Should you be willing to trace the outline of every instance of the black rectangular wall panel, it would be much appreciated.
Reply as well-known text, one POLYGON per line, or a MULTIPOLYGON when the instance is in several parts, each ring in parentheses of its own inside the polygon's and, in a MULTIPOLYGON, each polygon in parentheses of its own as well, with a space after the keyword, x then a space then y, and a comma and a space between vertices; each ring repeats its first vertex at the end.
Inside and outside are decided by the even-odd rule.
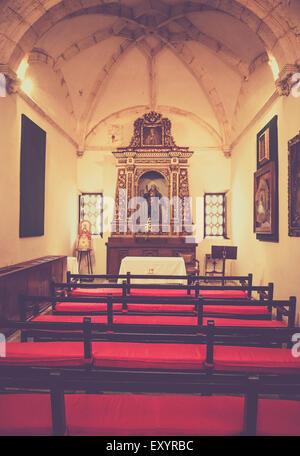
POLYGON ((46 132, 33 122, 26 116, 22 114, 21 139, 20 176, 20 238, 29 237, 40 236, 44 235, 44 214, 45 192, 45 163, 46 141, 46 132))

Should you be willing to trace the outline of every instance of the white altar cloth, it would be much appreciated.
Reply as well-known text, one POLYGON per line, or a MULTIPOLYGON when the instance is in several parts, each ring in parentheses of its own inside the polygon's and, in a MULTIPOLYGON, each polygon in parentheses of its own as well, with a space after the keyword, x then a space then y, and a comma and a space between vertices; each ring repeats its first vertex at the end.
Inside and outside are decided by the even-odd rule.
POLYGON ((78 274, 78 262, 76 257, 67 257, 67 271, 70 271, 72 275, 73 274, 78 274))
MULTIPOLYGON (((186 269, 184 259, 180 257, 126 257, 122 259, 120 267, 119 274, 122 275, 129 272, 133 275, 182 275, 186 275, 186 269)), ((173 279, 152 279, 154 280, 146 279, 131 279, 131 284, 145 284, 150 283, 171 284, 186 284, 187 280, 173 279)), ((122 283, 123 279, 119 279, 117 283, 122 283)))

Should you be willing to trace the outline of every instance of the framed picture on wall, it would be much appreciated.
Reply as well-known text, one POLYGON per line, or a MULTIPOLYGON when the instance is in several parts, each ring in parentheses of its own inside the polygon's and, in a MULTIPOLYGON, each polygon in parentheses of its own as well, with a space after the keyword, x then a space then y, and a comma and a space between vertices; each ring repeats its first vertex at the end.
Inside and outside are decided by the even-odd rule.
POLYGON ((260 165, 264 164, 270 160, 270 154, 269 133, 269 128, 267 128, 258 138, 258 157, 259 163, 260 165))
POLYGON ((162 146, 162 127, 160 126, 146 126, 144 127, 143 128, 143 145, 146 146, 162 146))
MULTIPOLYGON (((279 242, 279 199, 278 176, 278 133, 277 124, 278 118, 276 114, 257 134, 257 149, 256 153, 257 161, 257 185, 260 185, 260 190, 264 190, 262 188, 266 183, 266 196, 268 193, 268 184, 270 187, 270 192, 272 188, 274 190, 270 195, 271 201, 270 209, 267 210, 265 214, 270 213, 269 222, 261 222, 266 215, 263 215, 263 209, 261 205, 257 207, 257 211, 261 211, 254 219, 254 231, 256 234, 256 239, 265 242, 279 242), (271 163, 270 168, 266 167, 271 163), (259 170, 263 170, 261 175, 259 170)), ((261 199, 263 194, 261 191, 260 193, 261 199)))
POLYGON ((300 237, 300 134, 295 137, 289 141, 288 146, 289 151, 288 160, 288 215, 289 227, 288 232, 289 236, 293 236, 300 237))
POLYGON ((275 166, 274 162, 270 162, 254 173, 254 202, 253 206, 254 210, 254 232, 258 234, 273 234, 275 230, 275 213, 276 209, 275 202, 276 195, 275 180, 275 166))

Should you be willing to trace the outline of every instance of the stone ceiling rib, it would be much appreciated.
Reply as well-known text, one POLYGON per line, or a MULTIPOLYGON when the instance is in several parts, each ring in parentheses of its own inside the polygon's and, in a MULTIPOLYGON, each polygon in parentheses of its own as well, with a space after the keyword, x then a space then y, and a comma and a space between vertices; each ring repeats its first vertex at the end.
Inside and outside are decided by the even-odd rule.
MULTIPOLYGON (((55 54, 55 60, 51 64, 65 92, 69 110, 73 111, 72 103, 67 84, 62 71, 64 63, 79 55, 83 51, 105 40, 111 39, 111 43, 103 46, 107 50, 104 59, 113 52, 98 74, 90 72, 90 79, 95 77, 95 82, 84 104, 80 106, 81 117, 78 123, 80 148, 83 148, 89 133, 88 128, 94 120, 93 116, 107 83, 129 49, 136 47, 145 55, 149 81, 149 107, 154 110, 160 102, 157 98, 157 79, 156 56, 165 47, 173 53, 192 75, 204 92, 212 108, 219 125, 219 140, 225 150, 231 143, 236 119, 229 119, 228 115, 231 111, 230 90, 235 94, 232 104, 237 115, 242 93, 235 93, 240 80, 243 85, 258 66, 266 63, 272 53, 278 63, 281 71, 287 64, 292 65, 300 62, 300 30, 295 26, 286 0, 197 0, 189 2, 166 3, 162 0, 144 0, 140 1, 116 0, 111 2, 106 0, 2 0, 2 6, 0 24, 0 64, 7 65, 10 70, 16 71, 22 59, 28 55, 30 60, 44 58, 35 48, 44 48, 40 41, 44 36, 46 44, 60 27, 53 29, 56 24, 72 18, 82 24, 80 17, 90 15, 99 15, 99 21, 106 16, 104 27, 94 31, 98 27, 97 16, 92 29, 89 18, 83 32, 72 35, 72 24, 68 24, 70 32, 67 42, 58 34, 55 53, 49 50, 49 54, 55 54), (229 30, 230 24, 239 30, 249 37, 249 46, 236 46, 234 40, 228 39, 226 44, 222 34, 222 30, 229 30), (223 69, 228 78, 228 94, 222 95, 219 80, 215 77, 218 88, 213 80, 214 75, 208 72, 210 60, 223 69), (221 25, 219 34, 210 32, 211 21, 203 32, 198 24, 204 24, 206 19, 205 15, 221 25), (229 68, 214 60, 208 55, 203 46, 228 65, 229 68), (114 45, 124 39, 115 53, 109 46, 114 45), (253 41, 252 56, 246 55, 253 41), (207 59, 207 68, 201 59, 204 54, 207 59), (231 88, 229 80, 231 76, 233 81, 231 88), (193 14, 200 16, 194 21, 193 14), (111 37, 120 37, 120 41, 111 37), (52 29, 52 34, 46 35, 52 29)), ((101 45, 94 53, 101 52, 101 45)), ((72 88, 72 77, 68 81, 72 88)))
POLYGON ((61 69, 55 69, 54 64, 54 59, 49 55, 40 49, 33 49, 29 55, 28 62, 30 64, 34 64, 36 63, 48 65, 49 71, 53 71, 58 81, 58 83, 61 87, 64 93, 64 101, 66 104, 67 110, 71 116, 75 119, 75 114, 72 99, 68 85, 68 84, 61 69))
MULTIPOLYGON (((238 72, 243 77, 247 77, 249 73, 249 65, 238 56, 230 49, 212 37, 203 33, 198 30, 197 36, 189 34, 189 23, 192 25, 187 18, 184 24, 186 31, 180 36, 177 34, 165 34, 163 30, 159 33, 167 38, 169 42, 191 41, 195 41, 205 46, 211 51, 215 53, 233 70, 238 72)), ((118 28, 110 27, 97 31, 92 34, 85 36, 62 51, 55 61, 55 68, 60 68, 63 64, 79 54, 80 52, 98 44, 101 41, 108 39, 112 36, 123 37, 129 39, 135 40, 135 37, 124 30, 126 23, 120 20, 120 25, 118 28)), ((143 41, 144 46, 148 46, 142 33, 137 40, 137 42, 143 41)), ((155 50, 155 53, 159 52, 161 48, 155 50)), ((183 22, 181 20, 179 24, 183 26, 183 22)), ((138 36, 138 28, 137 32, 136 36, 138 36)), ((148 51, 151 51, 150 46, 148 51)))
MULTIPOLYGON (((2 44, 1 63, 9 63, 10 67, 15 70, 23 56, 30 51, 40 37, 56 23, 68 17, 73 17, 84 14, 100 14, 109 15, 121 18, 133 23, 137 23, 146 30, 152 28, 139 21, 140 13, 122 3, 107 3, 100 5, 97 0, 47 1, 42 0, 38 2, 29 0, 21 2, 17 0, 11 0, 2 11, 3 21, 0 26, 0 44, 2 44)), ((171 21, 177 20, 192 12, 211 11, 218 11, 228 14, 244 23, 253 30, 265 45, 266 50, 273 51, 274 55, 278 54, 281 63, 294 62, 296 57, 298 41, 287 21, 282 19, 279 7, 265 0, 256 1, 242 0, 204 0, 200 3, 186 2, 169 6, 157 0, 145 1, 147 11, 153 14, 158 14, 167 18, 159 23, 158 27, 164 26, 171 21), (281 62, 285 56, 287 62, 281 62)))
POLYGON ((73 43, 61 52, 61 53, 55 60, 55 68, 58 68, 71 59, 76 56, 81 52, 91 47, 96 45, 101 42, 108 39, 113 36, 116 37, 122 37, 131 40, 134 38, 126 33, 122 33, 126 23, 117 20, 118 24, 113 24, 117 26, 109 27, 105 29, 100 29, 91 34, 85 36, 79 40, 73 43))
POLYGON ((222 139, 223 147, 227 148, 230 142, 230 130, 229 123, 223 103, 218 93, 218 91, 210 75, 195 57, 192 52, 185 47, 175 45, 166 41, 166 44, 171 51, 185 66, 195 79, 205 94, 217 118, 222 134, 222 139))
POLYGON ((128 40, 124 40, 121 44, 118 49, 109 59, 106 63, 101 69, 97 76, 96 80, 90 93, 87 100, 85 109, 81 117, 79 127, 79 137, 80 135, 79 143, 80 147, 83 147, 88 126, 91 119, 93 115, 95 109, 99 101, 104 85, 111 77, 112 73, 120 62, 121 57, 123 57, 133 46, 135 42, 128 40))

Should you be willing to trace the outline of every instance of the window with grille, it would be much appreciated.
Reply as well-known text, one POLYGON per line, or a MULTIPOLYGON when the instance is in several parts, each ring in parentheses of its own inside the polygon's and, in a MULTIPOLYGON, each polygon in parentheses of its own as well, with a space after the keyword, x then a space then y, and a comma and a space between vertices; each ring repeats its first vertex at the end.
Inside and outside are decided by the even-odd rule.
POLYGON ((92 236, 99 236, 103 237, 103 193, 84 193, 79 196, 79 223, 84 220, 88 220, 91 224, 92 236))
POLYGON ((204 237, 218 237, 222 238, 227 237, 226 230, 226 202, 225 193, 206 193, 204 196, 204 237))

